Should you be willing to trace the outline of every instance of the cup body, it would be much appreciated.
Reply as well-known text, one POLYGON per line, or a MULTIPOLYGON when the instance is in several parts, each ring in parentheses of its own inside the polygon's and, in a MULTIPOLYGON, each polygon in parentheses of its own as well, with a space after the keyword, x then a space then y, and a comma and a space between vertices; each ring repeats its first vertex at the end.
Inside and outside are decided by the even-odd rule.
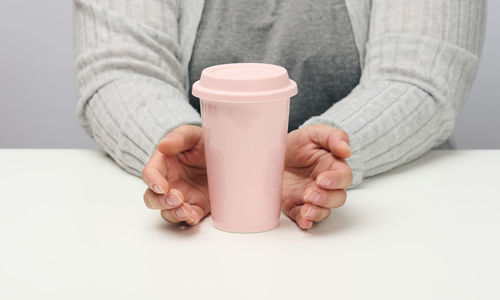
POLYGON ((256 232, 269 230, 279 225, 281 196, 288 125, 290 98, 284 98, 243 102, 200 100, 202 123, 212 220, 214 227, 224 231, 235 232, 256 232))
POLYGON ((257 63, 236 63, 211 66, 203 70, 200 79, 192 85, 192 92, 200 101, 210 204, 213 224, 217 229, 233 232, 257 232, 271 229, 279 225, 281 194, 285 156, 290 98, 298 93, 296 83, 289 78, 287 70, 277 65, 257 63))

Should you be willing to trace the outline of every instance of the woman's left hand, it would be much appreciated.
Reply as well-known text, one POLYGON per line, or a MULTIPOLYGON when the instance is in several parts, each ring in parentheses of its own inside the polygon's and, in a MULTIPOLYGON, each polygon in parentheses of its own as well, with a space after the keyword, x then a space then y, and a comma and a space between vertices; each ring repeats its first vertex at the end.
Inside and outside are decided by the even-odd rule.
POLYGON ((311 228, 314 222, 322 221, 329 216, 331 208, 336 208, 342 206, 347 198, 345 190, 352 182, 352 172, 345 159, 351 156, 351 151, 347 134, 342 130, 325 125, 311 125, 290 132, 287 137, 287 145, 281 207, 285 214, 295 221, 300 228, 305 229, 311 228))

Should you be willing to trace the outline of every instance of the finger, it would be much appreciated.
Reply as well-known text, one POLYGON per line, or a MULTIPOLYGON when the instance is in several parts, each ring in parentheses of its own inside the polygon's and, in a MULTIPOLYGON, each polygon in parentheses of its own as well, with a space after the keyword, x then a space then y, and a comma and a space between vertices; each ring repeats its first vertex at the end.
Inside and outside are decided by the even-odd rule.
POLYGON ((161 210, 161 217, 165 220, 170 223, 177 223, 182 221, 181 219, 180 221, 174 213, 174 209, 163 209, 165 210, 161 210))
POLYGON ((198 218, 196 213, 193 209, 192 206, 187 203, 183 203, 182 205, 178 207, 173 210, 176 217, 179 220, 185 221, 188 225, 193 225, 199 222, 199 218, 198 218))
POLYGON ((187 185, 179 185, 178 189, 172 188, 164 203, 160 197, 160 205, 163 205, 161 209, 167 210, 162 215, 164 219, 170 222, 177 222, 184 221, 190 225, 194 225, 200 222, 210 211, 209 201, 198 191, 187 185), (170 194, 173 196, 178 196, 181 202, 179 203, 168 203, 170 194), (183 194, 179 189, 186 191, 183 194))
POLYGON ((349 187, 352 182, 353 176, 352 172, 350 168, 345 161, 336 161, 335 170, 328 170, 318 174, 315 181, 318 186, 324 189, 344 189, 349 187))
POLYGON ((321 207, 311 204, 305 204, 301 207, 300 212, 301 216, 306 219, 311 221, 318 222, 319 222, 325 219, 330 215, 332 209, 328 208, 321 207))
POLYGON ((203 216, 207 215, 210 211, 210 204, 208 199, 204 193, 200 192, 195 186, 183 181, 181 181, 176 183, 176 187, 182 195, 183 202, 187 203, 192 206, 195 206, 200 208, 203 214, 201 215, 203 216))
POLYGON ((186 224, 187 223, 190 225, 195 225, 199 223, 205 216, 206 215, 202 209, 197 205, 192 205, 188 203, 186 203, 189 207, 186 211, 191 217, 186 220, 186 224))
POLYGON ((305 202, 326 208, 336 208, 341 206, 345 203, 347 196, 346 191, 342 189, 332 190, 327 190, 319 188, 312 187, 308 187, 304 192, 303 198, 305 202))
POLYGON ((351 156, 351 151, 349 137, 343 130, 326 125, 320 124, 312 125, 307 127, 308 130, 312 130, 310 136, 312 141, 324 148, 328 150, 334 155, 341 158, 347 158, 351 156))
POLYGON ((202 136, 202 130, 199 126, 187 125, 182 125, 169 132, 160 142, 158 146, 158 150, 162 153, 167 156, 173 156, 185 151, 193 148, 198 143, 202 136))
POLYGON ((170 189, 168 195, 162 195, 154 193, 151 189, 147 189, 144 195, 144 201, 147 207, 151 209, 155 209, 159 210, 164 209, 171 209, 177 207, 182 204, 183 200, 183 194, 178 190, 174 189, 170 189))
POLYGON ((196 202, 199 204, 188 203, 191 207, 196 215, 198 220, 198 222, 210 213, 210 206, 208 200, 206 201, 196 202))
POLYGON ((176 208, 172 209, 167 209, 161 210, 161 214, 162 218, 171 223, 178 223, 184 221, 190 225, 194 224, 195 219, 196 215, 193 215, 193 210, 188 204, 184 202, 182 205, 176 208))
POLYGON ((171 209, 162 209, 161 214, 162 218, 168 222, 173 223, 185 222, 190 225, 194 225, 199 223, 202 218, 204 217, 203 212, 201 208, 195 205, 191 205, 184 202, 179 207, 171 209))
POLYGON ((300 205, 295 207, 289 211, 288 216, 293 220, 294 220, 297 225, 302 229, 308 229, 312 227, 313 223, 311 220, 309 220, 301 215, 301 209, 302 205, 300 205))
POLYGON ((179 210, 179 213, 183 213, 187 216, 190 216, 184 221, 191 225, 195 225, 209 213, 210 209, 209 201, 201 193, 197 192, 196 193, 193 189, 189 189, 187 193, 184 194, 184 205, 185 210, 179 210))
POLYGON ((149 161, 145 166, 143 170, 142 175, 143 180, 149 188, 153 191, 158 194, 164 194, 168 193, 169 189, 169 185, 166 179, 167 171, 167 165, 166 158, 163 154, 156 150, 151 157, 149 161))

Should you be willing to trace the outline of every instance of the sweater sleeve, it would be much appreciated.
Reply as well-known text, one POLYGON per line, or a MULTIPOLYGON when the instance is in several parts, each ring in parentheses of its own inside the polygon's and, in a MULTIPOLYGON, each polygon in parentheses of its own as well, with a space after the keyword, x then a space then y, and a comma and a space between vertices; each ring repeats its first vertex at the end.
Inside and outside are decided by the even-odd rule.
POLYGON ((178 0, 74 0, 74 42, 76 62, 78 97, 77 112, 79 120, 86 132, 126 171, 139 176, 143 168, 159 141, 166 133, 182 124, 201 124, 201 117, 188 102, 187 92, 185 88, 186 72, 180 63, 181 53, 178 40, 178 0))
POLYGON ((335 104, 321 115, 310 118, 302 126, 320 123, 343 129, 351 139, 352 155, 348 161, 354 176, 352 187, 358 185, 363 178, 384 172, 417 158, 432 148, 441 144, 449 137, 453 129, 457 115, 467 97, 476 72, 484 35, 486 0, 466 0, 460 1, 428 0, 403 1, 399 0, 372 0, 370 28, 363 70, 359 85, 345 98, 335 104))

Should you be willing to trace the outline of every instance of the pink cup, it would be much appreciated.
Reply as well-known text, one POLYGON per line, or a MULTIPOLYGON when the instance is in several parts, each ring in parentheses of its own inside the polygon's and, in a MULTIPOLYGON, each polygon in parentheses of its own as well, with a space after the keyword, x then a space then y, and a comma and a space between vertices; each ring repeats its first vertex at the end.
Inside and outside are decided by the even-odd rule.
POLYGON ((289 78, 286 69, 276 65, 252 63, 238 63, 212 66, 203 70, 200 80, 193 84, 192 94, 200 99, 204 143, 209 189, 209 193, 213 225, 218 229, 231 232, 257 232, 271 229, 279 225, 281 195, 287 136, 290 97, 297 94, 297 84, 289 78))

